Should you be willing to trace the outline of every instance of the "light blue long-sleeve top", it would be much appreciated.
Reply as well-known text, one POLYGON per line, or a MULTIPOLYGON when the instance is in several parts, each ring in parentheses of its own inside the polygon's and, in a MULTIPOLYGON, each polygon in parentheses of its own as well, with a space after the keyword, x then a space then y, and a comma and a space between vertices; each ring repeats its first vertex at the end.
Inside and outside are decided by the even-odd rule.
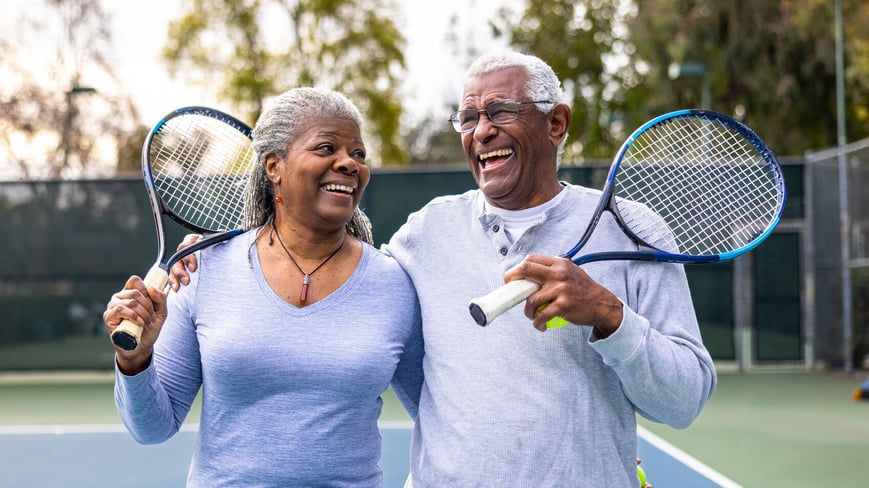
MULTIPOLYGON (((624 318, 618 330, 607 338, 598 338, 591 327, 570 325, 542 333, 534 330, 519 305, 486 327, 479 327, 469 315, 468 302, 502 285, 504 273, 529 254, 559 255, 572 247, 587 226, 601 192, 566 183, 564 198, 512 244, 504 234, 501 218, 485 211, 483 194, 478 190, 435 199, 413 215, 384 248, 408 272, 417 290, 423 318, 425 380, 412 444, 411 467, 414 488, 445 487, 637 487, 636 414, 680 428, 691 424, 710 396, 717 380, 712 360, 702 342, 687 282, 682 265, 631 261, 605 261, 583 265, 584 270, 623 301, 624 318)), ((583 252, 637 249, 609 215, 605 214, 583 252)))
MULTIPOLYGON (((181 426, 200 387, 203 391, 201 421, 188 479, 189 487, 382 487, 382 473, 377 464, 382 450, 377 422, 382 406, 381 394, 391 385, 414 418, 421 385, 422 343, 417 299, 408 277, 392 259, 366 244, 356 270, 338 290, 320 301, 299 309, 276 296, 263 277, 251 231, 226 243, 203 250, 198 256, 200 268, 178 293, 170 293, 168 318, 156 343, 151 367, 134 377, 116 373, 116 401, 123 423, 140 443, 159 443, 173 436, 181 426)), ((160 467, 140 466, 135 469, 156 469, 160 467)), ((316 274, 310 286, 318 286, 316 274)))

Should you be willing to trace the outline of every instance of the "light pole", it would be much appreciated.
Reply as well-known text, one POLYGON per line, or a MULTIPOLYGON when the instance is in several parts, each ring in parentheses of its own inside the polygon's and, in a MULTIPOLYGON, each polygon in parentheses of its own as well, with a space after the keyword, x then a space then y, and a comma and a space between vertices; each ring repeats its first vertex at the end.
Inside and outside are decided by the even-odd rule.
POLYGON ((844 26, 842 0, 836 0, 835 7, 835 22, 836 36, 835 51, 837 134, 837 158, 839 193, 840 259, 842 298, 843 354, 843 370, 849 374, 853 371, 852 345, 853 341, 853 312, 851 270, 850 213, 848 203, 848 170, 845 149, 847 141, 845 110, 844 45, 844 26))
POLYGON ((675 80, 681 78, 699 77, 701 80, 701 108, 707 110, 711 108, 711 99, 709 78, 705 64, 700 62, 674 63, 669 64, 668 71, 668 75, 671 80, 675 80))
POLYGON ((86 87, 74 85, 66 92, 66 110, 62 133, 63 163, 63 168, 66 168, 68 164, 68 160, 71 147, 70 135, 73 121, 73 113, 72 100, 74 95, 79 94, 87 94, 96 93, 96 89, 92 87, 86 87))

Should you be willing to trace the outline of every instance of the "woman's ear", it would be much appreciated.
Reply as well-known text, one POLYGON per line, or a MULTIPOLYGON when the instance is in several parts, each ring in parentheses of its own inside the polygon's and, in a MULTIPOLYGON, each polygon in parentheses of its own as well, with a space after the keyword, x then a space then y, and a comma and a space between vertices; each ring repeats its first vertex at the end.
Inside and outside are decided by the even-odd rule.
POLYGON ((267 154, 265 161, 265 169, 266 173, 273 184, 280 184, 281 176, 281 159, 277 155, 273 154, 267 154))
POLYGON ((558 103, 553 107, 548 116, 550 127, 549 136, 553 145, 557 147, 564 141, 567 135, 571 119, 571 112, 569 106, 564 103, 558 103))

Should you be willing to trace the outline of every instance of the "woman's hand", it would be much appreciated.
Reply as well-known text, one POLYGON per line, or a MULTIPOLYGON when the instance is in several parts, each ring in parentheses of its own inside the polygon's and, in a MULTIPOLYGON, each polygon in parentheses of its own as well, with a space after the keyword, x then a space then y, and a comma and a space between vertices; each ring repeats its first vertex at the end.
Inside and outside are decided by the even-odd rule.
POLYGON ((128 279, 123 289, 112 295, 103 314, 103 319, 110 337, 123 320, 128 320, 144 328, 137 347, 133 350, 127 351, 116 347, 116 360, 119 367, 124 374, 133 375, 145 370, 150 363, 154 343, 167 316, 166 301, 167 294, 154 288, 148 288, 140 277, 134 275, 128 279))
MULTIPOLYGON (((178 291, 181 285, 185 285, 189 283, 189 273, 195 272, 197 268, 197 261, 194 254, 189 254, 174 264, 169 271, 169 285, 173 291, 178 291)), ((205 238, 199 234, 187 234, 177 248, 176 251, 179 251, 205 238)))

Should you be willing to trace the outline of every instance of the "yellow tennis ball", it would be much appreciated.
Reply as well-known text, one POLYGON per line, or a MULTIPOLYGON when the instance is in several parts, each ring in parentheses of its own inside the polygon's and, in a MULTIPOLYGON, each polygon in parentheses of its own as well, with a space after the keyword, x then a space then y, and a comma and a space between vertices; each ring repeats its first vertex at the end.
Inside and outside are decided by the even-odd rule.
POLYGON ((548 329, 558 328, 562 328, 568 324, 566 320, 558 316, 556 316, 549 320, 546 324, 548 329))
POLYGON ((645 487, 647 483, 647 479, 644 470, 639 466, 637 466, 637 475, 639 480, 639 484, 641 488, 645 487))
MULTIPOLYGON (((546 322, 547 328, 551 329, 556 328, 562 328, 568 324, 566 320, 560 317, 556 316, 546 322)), ((536 312, 538 313, 549 304, 547 303, 537 307, 536 312)))

